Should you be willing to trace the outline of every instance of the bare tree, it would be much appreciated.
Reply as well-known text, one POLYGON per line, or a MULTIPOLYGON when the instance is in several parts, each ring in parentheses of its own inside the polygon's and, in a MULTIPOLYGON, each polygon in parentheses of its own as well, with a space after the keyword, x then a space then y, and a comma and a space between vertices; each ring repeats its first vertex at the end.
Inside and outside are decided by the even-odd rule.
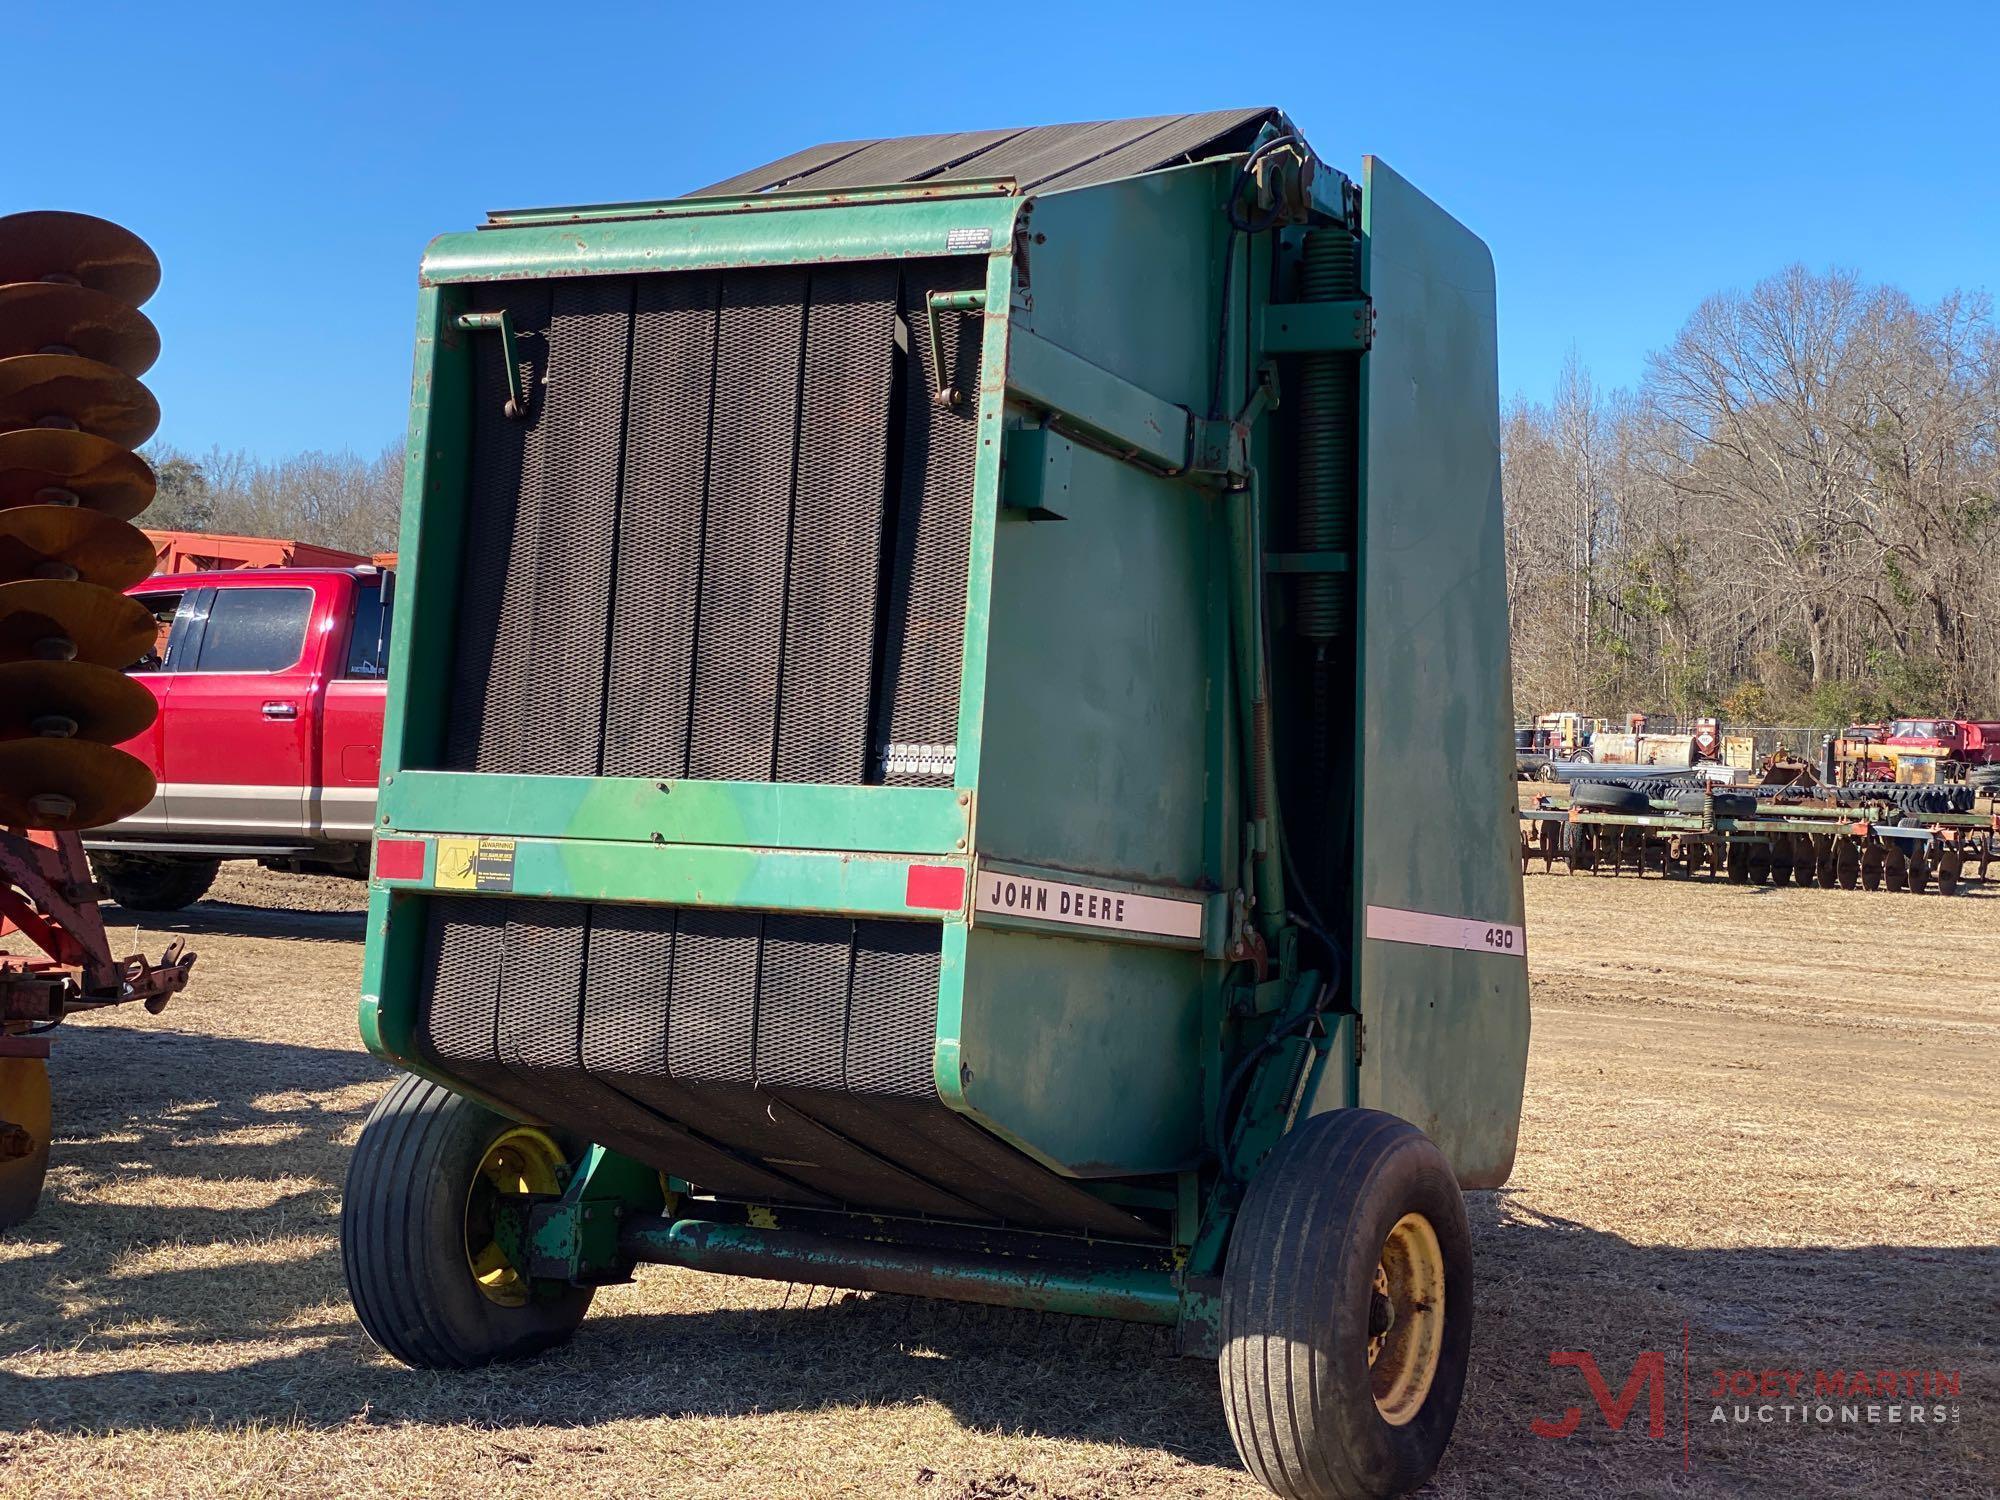
POLYGON ((199 458, 156 445, 147 454, 160 478, 160 492, 143 521, 156 527, 280 537, 362 553, 384 552, 396 546, 403 482, 403 447, 396 443, 371 459, 314 451, 275 461, 260 460, 241 450, 214 449, 199 458))
POLYGON ((1986 299, 1955 293, 1926 308, 1892 288, 1867 286, 1849 272, 1815 273, 1795 265, 1750 289, 1708 298, 1649 367, 1637 393, 1604 397, 1571 358, 1547 407, 1517 402, 1503 428, 1509 583, 1521 708, 1714 710, 1825 723, 1895 709, 2000 715, 2000 337, 1986 299))

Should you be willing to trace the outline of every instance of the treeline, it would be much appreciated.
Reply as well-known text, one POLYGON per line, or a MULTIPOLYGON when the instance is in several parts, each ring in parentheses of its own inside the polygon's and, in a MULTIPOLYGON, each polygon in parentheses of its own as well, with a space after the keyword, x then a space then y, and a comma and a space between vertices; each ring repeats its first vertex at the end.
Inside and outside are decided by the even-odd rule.
POLYGON ((395 549, 403 485, 404 449, 399 443, 370 458, 314 451, 276 460, 260 460, 243 451, 216 448, 199 457, 156 443, 143 452, 158 474, 159 486, 153 505, 138 519, 146 527, 265 536, 303 541, 366 555, 395 549))
POLYGON ((1502 423, 1515 695, 1521 714, 1570 707, 1608 716, 1635 710, 1684 716, 1711 711, 1737 723, 1834 725, 1896 713, 2000 716, 2000 341, 1986 297, 1956 292, 1927 307, 1896 289, 1793 266, 1750 290, 1708 298, 1667 348, 1651 356, 1637 391, 1604 393, 1572 359, 1548 405, 1517 403, 1502 423))

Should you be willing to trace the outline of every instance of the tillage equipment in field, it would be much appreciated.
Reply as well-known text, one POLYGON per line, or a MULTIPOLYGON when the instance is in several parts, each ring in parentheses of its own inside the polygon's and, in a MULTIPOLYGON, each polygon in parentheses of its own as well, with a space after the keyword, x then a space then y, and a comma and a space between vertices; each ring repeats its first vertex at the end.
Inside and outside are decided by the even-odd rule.
POLYGON ((50 1032, 71 1012, 137 1000, 156 1012, 185 984, 194 957, 175 944, 158 963, 113 954, 79 833, 141 810, 155 794, 148 767, 117 746, 147 732, 158 712, 152 691, 123 672, 156 647, 156 620, 122 591, 150 574, 155 553, 131 520, 154 496, 154 472, 132 449, 152 435, 159 407, 139 378, 159 355, 159 336, 140 308, 160 282, 160 264, 137 235, 83 213, 35 211, 0 216, 0 1230, 29 1217, 41 1197, 54 1127, 49 1074, 50 1032))

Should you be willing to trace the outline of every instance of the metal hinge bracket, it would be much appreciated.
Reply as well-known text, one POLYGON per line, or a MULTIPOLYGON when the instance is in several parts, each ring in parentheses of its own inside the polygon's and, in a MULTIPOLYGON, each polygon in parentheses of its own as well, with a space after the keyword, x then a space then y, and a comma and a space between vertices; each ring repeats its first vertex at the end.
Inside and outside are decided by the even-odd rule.
POLYGON ((943 358, 942 315, 983 313, 987 299, 984 290, 950 292, 932 291, 926 297, 926 318, 934 386, 931 402, 941 408, 955 408, 964 402, 964 394, 952 382, 943 358))
POLYGON ((507 309, 460 313, 455 320, 457 328, 467 331, 497 331, 501 338, 503 362, 509 395, 503 405, 503 413, 508 419, 524 420, 528 413, 528 400, 517 349, 515 333, 507 309))

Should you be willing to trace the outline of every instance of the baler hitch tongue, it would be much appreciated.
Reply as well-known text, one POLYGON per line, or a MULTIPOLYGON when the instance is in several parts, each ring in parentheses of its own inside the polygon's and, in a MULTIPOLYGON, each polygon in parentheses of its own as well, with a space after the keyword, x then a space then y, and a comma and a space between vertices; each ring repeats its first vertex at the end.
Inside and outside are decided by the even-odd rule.
POLYGON ((125 960, 126 975, 122 1000, 142 1002, 149 1013, 156 1014, 163 1012, 172 997, 184 989, 190 977, 197 955, 187 950, 185 938, 177 938, 168 947, 157 964, 150 964, 143 953, 134 955, 125 960))

